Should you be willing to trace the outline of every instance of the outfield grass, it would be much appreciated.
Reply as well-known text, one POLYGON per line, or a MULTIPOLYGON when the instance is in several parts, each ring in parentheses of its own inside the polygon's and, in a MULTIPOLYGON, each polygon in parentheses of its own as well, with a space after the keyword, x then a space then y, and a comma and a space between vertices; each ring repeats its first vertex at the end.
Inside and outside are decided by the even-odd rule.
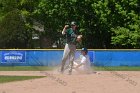
POLYGON ((52 70, 53 68, 52 67, 42 66, 0 66, 0 71, 39 71, 52 70))
POLYGON ((0 76, 0 83, 3 83, 15 81, 20 81, 32 79, 42 78, 46 76, 0 76))
POLYGON ((139 66, 135 67, 123 66, 114 67, 110 67, 104 66, 106 67, 92 67, 94 70, 99 71, 140 71, 140 66, 138 67, 139 66))
MULTIPOLYGON (((53 69, 54 69, 54 67, 40 66, 0 66, 0 71, 49 71, 53 69)), ((140 71, 140 66, 138 67, 139 66, 135 67, 122 66, 114 67, 99 67, 96 66, 92 67, 94 70, 99 71, 140 71)))

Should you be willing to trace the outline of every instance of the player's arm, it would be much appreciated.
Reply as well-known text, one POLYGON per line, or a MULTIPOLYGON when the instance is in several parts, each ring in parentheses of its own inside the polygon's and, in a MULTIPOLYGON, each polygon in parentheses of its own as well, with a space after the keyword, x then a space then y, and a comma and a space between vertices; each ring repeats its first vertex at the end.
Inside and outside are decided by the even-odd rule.
POLYGON ((75 68, 76 69, 82 66, 83 65, 85 64, 83 63, 78 64, 75 68))
POLYGON ((86 62, 86 58, 84 57, 83 57, 80 64, 79 64, 74 68, 76 69, 82 66, 83 64, 84 66, 86 62))
POLYGON ((73 62, 74 66, 77 66, 79 64, 75 62, 75 61, 73 62))
POLYGON ((65 25, 62 31, 62 35, 65 35, 66 33, 66 31, 69 26, 70 25, 65 25))
POLYGON ((78 32, 80 31, 76 30, 77 32, 72 34, 71 38, 72 37, 77 38, 82 38, 82 35, 78 32))
POLYGON ((82 38, 83 37, 81 32, 78 31, 77 36, 77 38, 82 38))

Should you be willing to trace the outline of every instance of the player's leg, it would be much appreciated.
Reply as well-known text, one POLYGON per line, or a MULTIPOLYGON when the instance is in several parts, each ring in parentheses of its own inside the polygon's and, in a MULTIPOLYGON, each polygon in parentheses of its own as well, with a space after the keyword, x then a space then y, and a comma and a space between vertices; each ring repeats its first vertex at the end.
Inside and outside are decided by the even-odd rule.
POLYGON ((73 73, 72 72, 73 64, 75 56, 76 48, 76 46, 74 45, 70 45, 70 51, 71 49, 70 54, 70 58, 69 67, 70 65, 69 74, 73 73))
POLYGON ((68 44, 66 44, 64 50, 63 56, 61 64, 61 71, 63 74, 64 70, 64 67, 69 55, 70 51, 68 44))

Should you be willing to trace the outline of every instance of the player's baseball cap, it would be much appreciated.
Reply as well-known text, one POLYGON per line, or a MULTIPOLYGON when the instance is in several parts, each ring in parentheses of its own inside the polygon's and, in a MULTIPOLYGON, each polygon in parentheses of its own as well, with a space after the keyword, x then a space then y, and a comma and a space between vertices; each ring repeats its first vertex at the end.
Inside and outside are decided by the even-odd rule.
POLYGON ((87 48, 82 48, 82 51, 84 51, 88 52, 87 48))
POLYGON ((71 24, 71 26, 76 25, 78 24, 74 21, 72 21, 71 24))

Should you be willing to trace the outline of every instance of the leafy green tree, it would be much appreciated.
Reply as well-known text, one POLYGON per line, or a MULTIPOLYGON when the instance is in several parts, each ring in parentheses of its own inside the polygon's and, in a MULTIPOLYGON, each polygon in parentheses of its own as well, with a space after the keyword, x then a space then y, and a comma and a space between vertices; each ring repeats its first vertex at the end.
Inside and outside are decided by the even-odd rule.
POLYGON ((0 23, 0 48, 28 48, 29 46, 29 42, 31 39, 30 32, 28 31, 28 27, 26 26, 25 21, 21 12, 18 8, 20 7, 18 6, 20 2, 17 0, 0 0, 1 9, 0 14, 0 20, 1 18, 0 23))
POLYGON ((140 43, 140 36, 139 38, 140 31, 139 33, 140 29, 140 15, 139 17, 140 12, 138 10, 140 9, 139 5, 138 0, 132 0, 134 1, 128 0, 121 0, 119 1, 118 1, 114 3, 114 7, 115 13, 113 13, 116 20, 114 20, 112 24, 113 24, 112 27, 111 32, 112 30, 112 43, 115 48, 140 48, 139 45, 140 45, 139 41, 140 43))
MULTIPOLYGON (((21 36, 20 35, 25 38, 19 39, 20 38, 16 39, 23 43, 23 41, 25 45, 20 44, 25 47, 33 45, 32 44, 32 40, 31 38, 33 33, 36 33, 40 35, 41 41, 40 45, 44 48, 51 48, 54 42, 57 43, 57 41, 61 42, 60 44, 59 42, 60 47, 58 48, 62 48, 61 46, 62 42, 62 38, 61 31, 63 29, 64 25, 71 22, 72 21, 76 21, 79 25, 79 29, 81 33, 84 37, 82 43, 79 48, 81 47, 94 48, 140 48, 140 34, 140 11, 139 13, 140 7, 140 1, 138 0, 9 0, 0 0, 0 24, 2 29, 0 31, 0 37, 6 37, 4 33, 11 33, 11 29, 8 28, 7 23, 9 26, 12 24, 8 24, 8 22, 12 22, 18 25, 21 25, 17 29, 16 25, 12 25, 12 29, 16 32, 20 33, 19 37, 21 36), (44 31, 42 32, 36 31, 36 29, 34 29, 34 23, 37 23, 36 22, 40 24, 44 27, 44 31), (46 46, 42 45, 46 43, 46 46), (18 21, 15 20, 17 17, 18 21), (26 44, 24 41, 27 41, 26 44)), ((7 43, 10 44, 9 46, 15 45, 12 43, 7 43)), ((13 37, 17 34, 15 33, 14 33, 13 37)), ((2 41, 0 42, 6 42, 4 41, 0 40, 2 41)), ((7 39, 9 38, 4 38, 7 39)))
POLYGON ((20 17, 20 12, 17 10, 13 10, 15 11, 12 11, 6 14, 1 23, 0 24, 0 29, 1 27, 0 32, 0 42, 1 48, 26 48, 26 42, 27 44, 26 38, 28 37, 25 37, 26 33, 26 31, 24 23, 21 16, 20 17))

